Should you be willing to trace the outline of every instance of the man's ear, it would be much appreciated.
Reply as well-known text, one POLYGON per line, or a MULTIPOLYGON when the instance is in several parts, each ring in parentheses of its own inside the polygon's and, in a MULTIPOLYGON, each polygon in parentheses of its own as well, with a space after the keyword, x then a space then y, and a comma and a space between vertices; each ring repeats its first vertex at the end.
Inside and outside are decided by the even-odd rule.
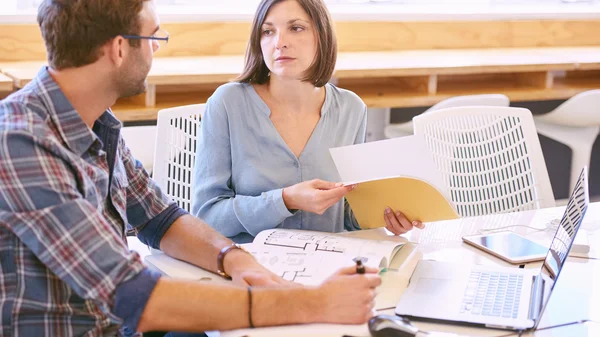
POLYGON ((129 47, 128 42, 126 39, 120 36, 118 36, 106 43, 105 48, 106 52, 110 60, 114 65, 119 66, 123 63, 125 57, 129 47))

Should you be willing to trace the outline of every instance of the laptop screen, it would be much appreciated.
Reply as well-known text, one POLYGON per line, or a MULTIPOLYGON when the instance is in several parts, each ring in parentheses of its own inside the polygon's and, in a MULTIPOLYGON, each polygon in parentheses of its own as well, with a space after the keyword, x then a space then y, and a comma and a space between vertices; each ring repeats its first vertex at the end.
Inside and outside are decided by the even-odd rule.
MULTIPOLYGON (((581 224, 589 203, 587 175, 587 169, 585 166, 581 172, 571 196, 568 202, 566 209, 550 246, 550 249, 546 257, 541 270, 540 275, 544 282, 542 300, 539 317, 540 318, 546 306, 557 279, 571 249, 573 242, 581 224)), ((538 318, 536 324, 540 322, 538 318)))

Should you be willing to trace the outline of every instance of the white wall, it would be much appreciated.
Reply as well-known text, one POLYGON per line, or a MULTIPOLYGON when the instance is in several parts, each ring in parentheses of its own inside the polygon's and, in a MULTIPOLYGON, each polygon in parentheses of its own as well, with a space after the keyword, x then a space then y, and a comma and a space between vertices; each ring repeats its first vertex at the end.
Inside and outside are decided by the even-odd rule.
MULTIPOLYGON (((333 17, 337 20, 364 21, 406 21, 453 20, 493 20, 516 19, 571 19, 600 18, 600 1, 582 0, 326 0, 333 17)), ((192 21, 250 21, 259 0, 156 0, 162 22, 192 21)), ((37 6, 41 0, 0 0, 0 23, 35 23, 35 15, 37 6)))

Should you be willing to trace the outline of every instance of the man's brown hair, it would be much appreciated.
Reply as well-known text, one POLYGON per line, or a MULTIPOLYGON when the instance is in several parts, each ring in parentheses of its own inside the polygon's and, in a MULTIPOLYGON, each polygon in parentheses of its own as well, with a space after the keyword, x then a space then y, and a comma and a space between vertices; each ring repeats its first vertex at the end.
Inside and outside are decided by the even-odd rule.
MULTIPOLYGON (((101 56, 100 47, 113 38, 119 35, 138 35, 141 29, 140 16, 144 2, 150 0, 45 0, 39 5, 37 19, 45 43, 49 65, 56 70, 73 67, 78 67, 93 63, 101 56)), ((137 48, 140 44, 140 40, 129 40, 129 44, 137 48)))
MULTIPOLYGON (((317 37, 317 50, 315 58, 304 76, 303 81, 309 82, 318 87, 324 86, 330 79, 334 70, 337 57, 337 42, 330 15, 323 1, 321 0, 293 0, 298 2, 307 14, 314 25, 317 37)), ((245 60, 245 66, 243 72, 236 80, 245 83, 265 84, 269 78, 269 71, 263 59, 261 47, 262 27, 268 12, 273 5, 287 0, 262 0, 257 9, 252 25, 250 38, 247 46, 245 60)))

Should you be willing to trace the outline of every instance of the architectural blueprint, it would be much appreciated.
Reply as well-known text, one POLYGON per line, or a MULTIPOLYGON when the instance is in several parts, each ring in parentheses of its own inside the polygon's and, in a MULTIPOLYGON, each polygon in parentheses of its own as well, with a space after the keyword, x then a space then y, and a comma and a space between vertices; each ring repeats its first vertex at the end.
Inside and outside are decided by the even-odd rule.
POLYGON ((274 229, 261 232, 255 239, 253 243, 246 246, 262 265, 285 279, 307 285, 318 284, 341 268, 354 265, 354 258, 361 257, 367 266, 382 268, 386 267, 393 256, 401 247, 402 243, 390 241, 375 241, 349 237, 337 234, 309 231, 281 229, 274 229))

